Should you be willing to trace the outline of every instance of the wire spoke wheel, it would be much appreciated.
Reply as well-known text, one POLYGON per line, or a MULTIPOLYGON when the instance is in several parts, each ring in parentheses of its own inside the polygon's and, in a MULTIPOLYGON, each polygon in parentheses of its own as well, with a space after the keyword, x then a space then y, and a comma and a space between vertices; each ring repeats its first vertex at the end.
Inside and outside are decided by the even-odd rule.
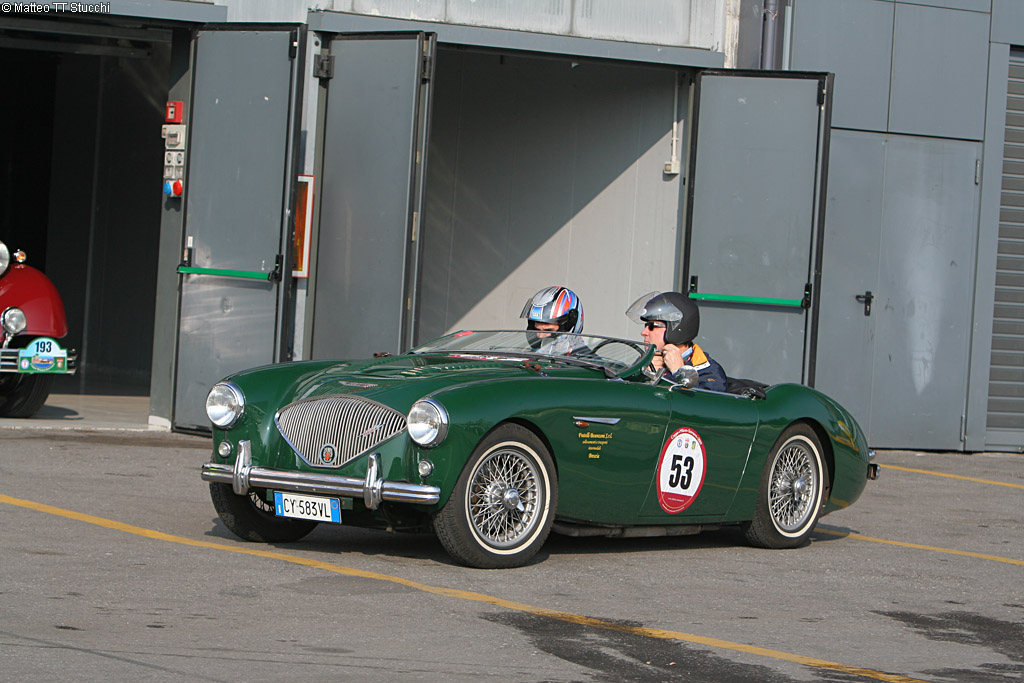
POLYGON ((464 565, 480 568, 503 568, 523 566, 536 554, 547 538, 554 520, 558 494, 554 463, 545 445, 536 434, 518 424, 503 424, 483 438, 469 458, 449 499, 434 519, 434 527, 439 539, 452 558, 464 565))
POLYGON ((765 461, 760 488, 750 521, 744 524, 746 538, 753 545, 766 548, 791 548, 800 546, 809 539, 823 506, 828 469, 819 438, 808 424, 798 423, 786 428, 765 461))
POLYGON ((538 485, 539 473, 536 465, 520 448, 506 447, 489 455, 477 468, 472 477, 468 502, 468 514, 476 533, 489 544, 499 548, 505 548, 515 544, 532 530, 538 519, 538 485))
POLYGON ((816 488, 819 480, 816 460, 811 454, 805 443, 792 440, 780 454, 773 467, 770 478, 769 505, 771 515, 776 524, 785 532, 792 532, 800 528, 814 511, 813 504, 817 497, 816 488))

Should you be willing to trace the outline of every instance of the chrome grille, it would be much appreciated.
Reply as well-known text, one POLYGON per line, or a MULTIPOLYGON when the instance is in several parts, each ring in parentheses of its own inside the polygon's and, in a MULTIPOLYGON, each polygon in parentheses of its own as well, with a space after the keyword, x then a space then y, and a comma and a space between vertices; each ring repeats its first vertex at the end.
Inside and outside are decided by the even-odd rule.
POLYGON ((405 430, 406 424, 404 415, 379 403, 362 397, 341 395, 303 399, 281 409, 274 418, 280 433, 296 453, 312 467, 337 468, 405 430))

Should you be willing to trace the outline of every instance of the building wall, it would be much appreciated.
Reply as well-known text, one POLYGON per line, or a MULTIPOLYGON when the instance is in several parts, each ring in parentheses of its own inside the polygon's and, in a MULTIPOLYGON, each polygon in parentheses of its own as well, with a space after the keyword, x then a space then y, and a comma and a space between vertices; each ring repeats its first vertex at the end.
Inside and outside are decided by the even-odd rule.
MULTIPOLYGON (((999 216, 1008 62, 1012 46, 1024 45, 1024 4, 1018 0, 781 0, 782 64, 789 68, 836 72, 833 124, 848 150, 883 144, 889 148, 870 173, 881 175, 880 183, 829 185, 829 197, 843 196, 843 203, 829 203, 825 245, 842 243, 835 230, 856 231, 858 206, 882 206, 905 197, 901 186, 913 186, 915 170, 910 157, 900 158, 900 149, 945 148, 967 157, 976 149, 977 185, 957 207, 969 215, 950 228, 967 243, 961 262, 974 286, 966 303, 943 311, 944 325, 917 332, 918 363, 963 363, 967 369, 966 385, 947 397, 960 413, 961 441, 940 446, 977 451, 993 445, 1012 450, 1020 443, 994 443, 985 431, 991 357, 996 255, 999 242, 999 216), (969 331, 966 340, 949 349, 945 326, 969 331), (903 179, 885 177, 886 163, 905 170, 903 179)), ((759 51, 762 3, 757 0, 704 0, 631 3, 594 0, 552 0, 511 3, 493 0, 334 0, 326 10, 565 35, 684 46, 727 52, 726 63, 747 68, 759 51)), ((917 210, 895 221, 879 218, 878 232, 904 229, 891 240, 880 240, 878 250, 903 249, 903 254, 886 253, 886 257, 911 269, 907 280, 925 281, 936 274, 913 255, 930 233, 921 224, 937 208, 926 197, 950 195, 949 180, 940 176, 923 193, 917 210)), ((211 5, 225 7, 231 21, 301 21, 307 16, 303 0, 281 3, 218 0, 211 5)), ((843 337, 846 330, 821 327, 820 349, 843 337)), ((842 154, 833 159, 833 178, 852 177, 842 154)), ((884 349, 901 360, 909 363, 908 349, 884 349)), ((512 295, 507 294, 503 310, 510 311, 512 295)), ((211 3, 163 3, 168 7, 211 3)), ((872 157, 868 154, 848 154, 847 159, 872 157)), ((896 293, 906 305, 908 291, 896 293)), ((887 446, 887 436, 872 445, 887 446)), ((847 243, 860 235, 844 234, 847 243)))
MULTIPOLYGON (((875 348, 871 360, 875 377, 889 365, 888 386, 868 388, 871 415, 916 415, 937 388, 927 382, 892 382, 908 366, 943 368, 965 377, 953 391, 942 391, 949 409, 926 420, 928 429, 909 421, 866 419, 871 445, 976 450, 1014 447, 988 440, 985 428, 993 316, 994 257, 998 232, 998 188, 1000 183, 1008 50, 1004 44, 1024 43, 1024 2, 976 0, 791 0, 787 9, 789 63, 792 69, 827 70, 836 73, 833 127, 842 145, 833 147, 824 245, 828 264, 832 247, 877 239, 879 259, 863 263, 885 298, 875 302, 897 312, 890 325, 903 324, 904 335, 886 333, 885 308, 878 312, 868 343, 881 345, 900 338, 897 348, 875 348), (959 156, 956 173, 935 174, 934 167, 918 167, 908 153, 925 146, 944 156, 959 156), (846 168, 869 157, 854 150, 880 149, 875 167, 846 168), (943 294, 943 284, 959 281, 969 296, 943 294), (878 183, 836 183, 857 174, 878 177, 878 183), (881 271, 885 262, 900 264, 898 279, 881 271), (961 258, 947 258, 953 244, 961 258), (933 246, 943 259, 928 258, 933 246), (912 283, 932 283, 915 292, 912 283), (959 420, 959 434, 947 427, 959 420), (912 188, 925 179, 929 187, 912 188), (901 173, 886 173, 895 165, 901 173), (925 433, 944 435, 932 440, 925 433)), ((833 385, 819 387, 856 404, 856 381, 842 381, 844 373, 834 373, 833 385)), ((843 326, 822 327, 819 348, 842 344, 843 326)))
POLYGON ((640 2, 624 2, 620 0, 438 0, 335 0, 325 3, 316 3, 309 0, 222 0, 228 9, 228 20, 240 22, 259 21, 304 22, 308 8, 395 18, 630 42, 708 49, 729 54, 735 51, 736 35, 730 32, 731 21, 739 12, 740 0, 644 0, 640 2))

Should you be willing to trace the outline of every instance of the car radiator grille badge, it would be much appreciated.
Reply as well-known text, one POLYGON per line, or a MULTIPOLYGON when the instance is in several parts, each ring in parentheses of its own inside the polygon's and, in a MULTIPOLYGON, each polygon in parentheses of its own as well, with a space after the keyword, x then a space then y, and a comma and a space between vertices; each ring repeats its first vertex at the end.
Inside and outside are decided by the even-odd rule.
POLYGON ((275 415, 275 422, 281 435, 298 455, 312 467, 338 468, 405 430, 405 415, 374 401, 356 396, 339 395, 304 399, 285 406, 275 415))

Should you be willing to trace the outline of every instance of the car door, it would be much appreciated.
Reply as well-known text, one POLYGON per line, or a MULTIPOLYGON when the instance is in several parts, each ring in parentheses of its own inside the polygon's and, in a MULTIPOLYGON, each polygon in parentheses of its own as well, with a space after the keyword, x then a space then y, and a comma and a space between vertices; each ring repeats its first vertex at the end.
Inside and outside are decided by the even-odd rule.
POLYGON ((670 413, 670 393, 667 385, 656 387, 647 384, 609 380, 578 379, 544 381, 543 392, 532 400, 533 405, 520 415, 542 429, 558 465, 559 495, 559 518, 582 522, 613 524, 633 524, 650 488, 650 470, 657 459, 670 413))
POLYGON ((751 444, 758 424, 757 401, 724 393, 675 387, 669 394, 671 412, 663 441, 658 446, 660 452, 651 454, 648 472, 650 484, 640 511, 640 523, 714 520, 729 509, 748 463, 751 444))

